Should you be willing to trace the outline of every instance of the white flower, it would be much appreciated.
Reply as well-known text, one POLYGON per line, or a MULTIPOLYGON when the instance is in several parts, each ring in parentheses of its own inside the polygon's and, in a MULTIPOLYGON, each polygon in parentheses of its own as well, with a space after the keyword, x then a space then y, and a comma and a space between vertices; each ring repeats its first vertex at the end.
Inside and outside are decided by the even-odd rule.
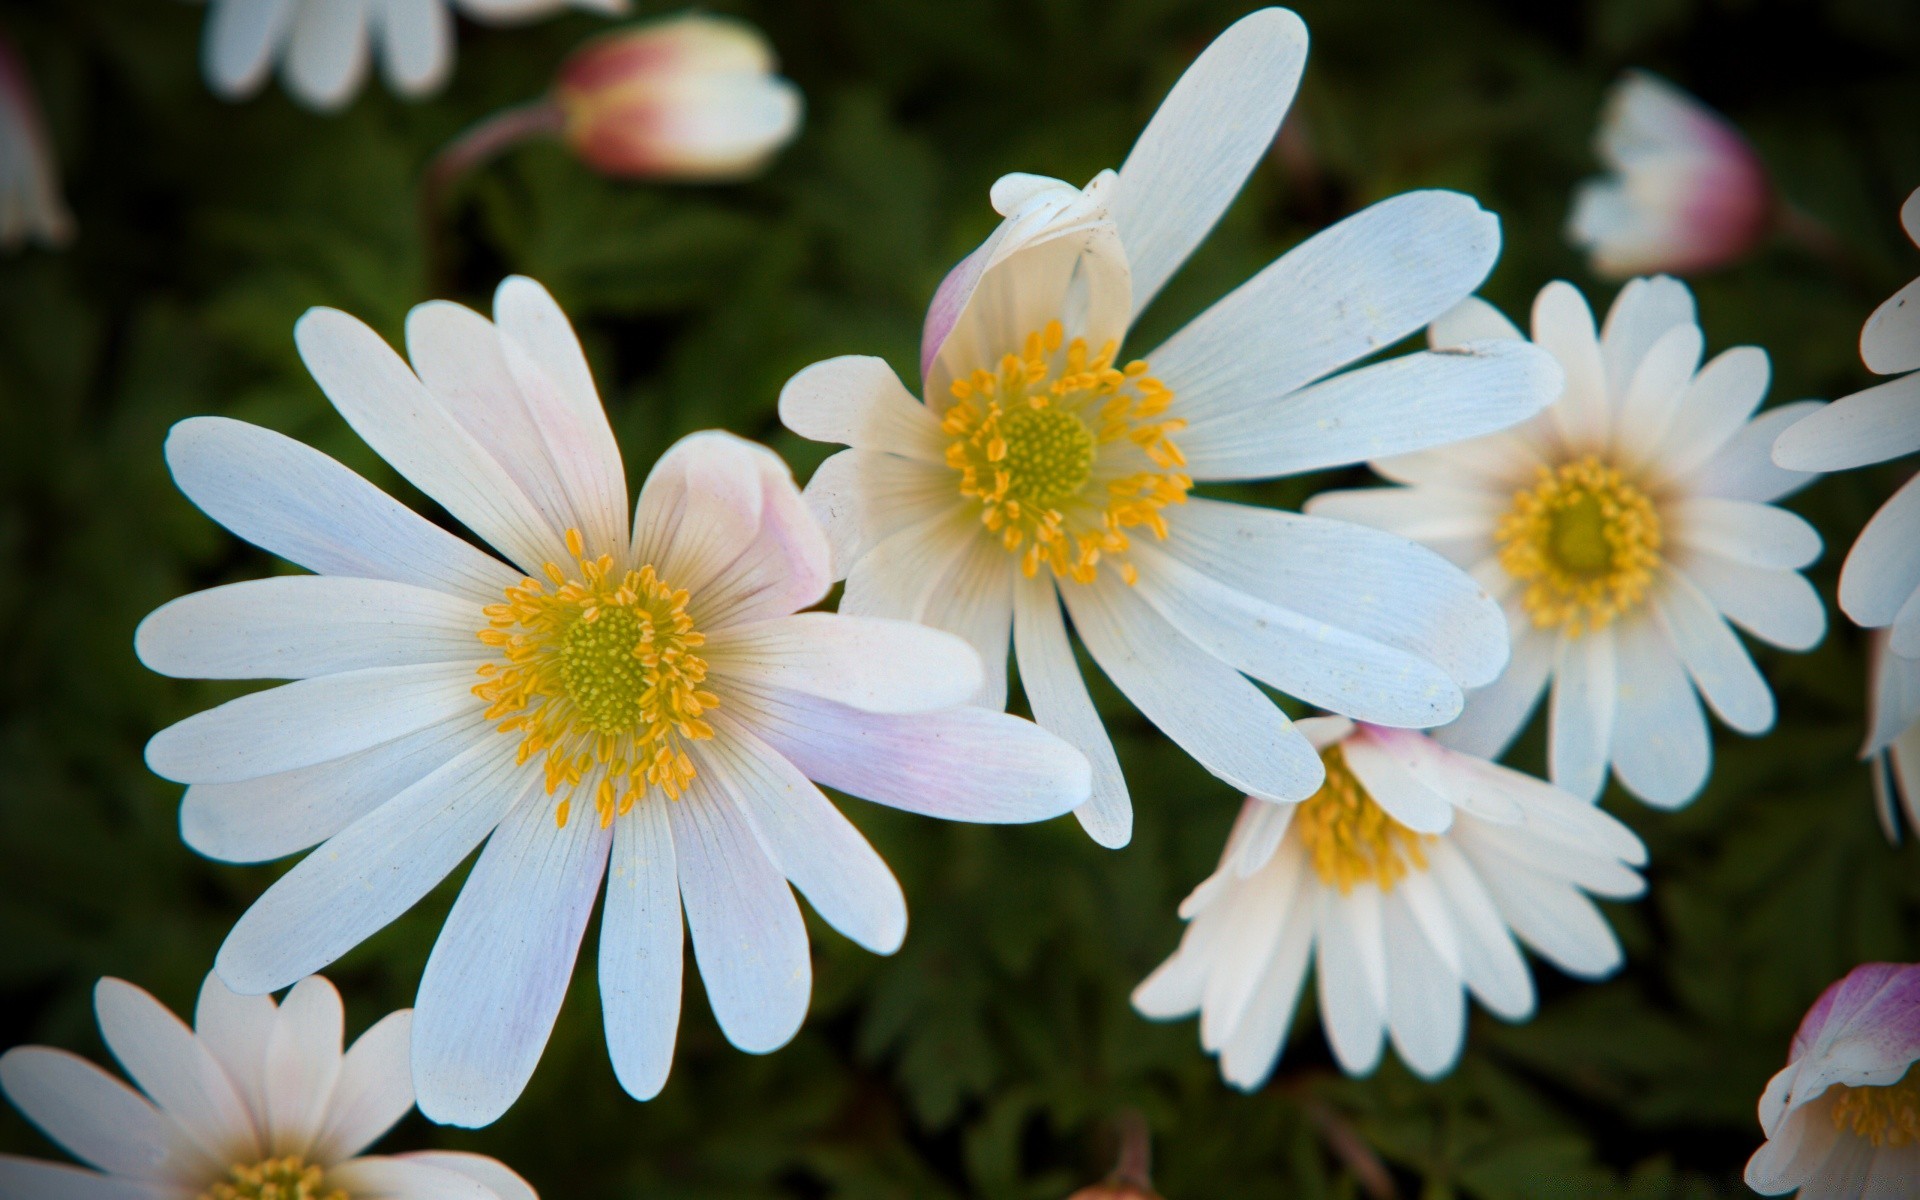
POLYGON ((1744 1181, 1757 1192, 1776 1196, 1797 1190, 1801 1200, 1898 1200, 1913 1196, 1920 1183, 1920 1073, 1908 1069, 1920 1056, 1920 965, 1868 963, 1829 987, 1809 1010, 1792 1041, 1789 1064, 1770 1080, 1759 1102, 1759 1119, 1768 1141, 1749 1160, 1744 1181))
MULTIPOLYGON (((1819 556, 1821 540, 1811 524, 1772 504, 1812 478, 1773 466, 1768 451, 1777 432, 1819 405, 1809 400, 1754 416, 1770 379, 1767 356, 1756 347, 1731 348, 1702 366, 1703 338, 1686 285, 1663 277, 1632 281, 1620 292, 1599 334, 1585 300, 1566 282, 1548 284, 1533 306, 1532 341, 1551 350, 1565 369, 1566 391, 1546 412, 1512 431, 1441 450, 1375 461, 1374 470, 1405 487, 1324 493, 1308 511, 1374 524, 1426 543, 1464 566, 1504 603, 1514 642, 1512 661, 1499 681, 1470 695, 1462 719, 1435 735, 1453 747, 1494 759, 1519 732, 1551 679, 1549 770, 1555 783, 1585 800, 1598 796, 1610 766, 1627 789, 1649 803, 1671 808, 1693 799, 1709 776, 1711 749, 1701 697, 1725 723, 1748 735, 1769 730, 1776 714, 1772 693, 1728 621, 1777 646, 1803 651, 1820 641, 1826 622, 1819 596, 1798 571, 1819 556)), ((1433 325, 1434 346, 1522 336, 1499 312, 1476 298, 1433 325)))
POLYGON ((1871 766, 1877 814, 1890 841, 1898 844, 1903 821, 1896 811, 1904 814, 1904 826, 1920 832, 1920 659, 1908 658, 1890 652, 1885 634, 1874 637, 1871 653, 1869 734, 1861 753, 1871 766))
POLYGON ((899 946, 907 918, 897 881, 863 837, 809 780, 896 807, 964 821, 1023 822, 1061 815, 1088 795, 1084 757, 1027 721, 959 706, 980 684, 979 659, 959 638, 907 623, 803 611, 830 590, 827 542, 778 457, 721 432, 685 437, 655 464, 628 525, 626 476, 584 357, 564 315, 539 285, 515 277, 497 291, 494 322, 445 301, 415 307, 406 324, 412 369, 364 324, 336 310, 311 310, 295 328, 303 360, 348 423, 406 478, 515 564, 513 568, 434 526, 320 453, 265 429, 213 417, 183 421, 168 438, 168 462, 187 497, 232 531, 318 575, 261 579, 195 593, 156 610, 135 634, 142 661, 172 676, 296 679, 188 718, 153 737, 146 758, 157 773, 188 784, 181 829, 194 849, 226 861, 265 861, 321 844, 254 903, 222 946, 215 968, 239 992, 273 991, 334 960, 404 912, 485 842, 425 968, 412 1050, 422 1112, 440 1122, 483 1125, 508 1108, 532 1072, 554 1021, 604 874, 608 893, 598 968, 609 1047, 620 1082, 641 1099, 657 1094, 668 1072, 680 1012, 683 908, 710 1002, 725 1035, 754 1053, 782 1046, 803 1022, 810 994, 809 940, 789 880, 831 926, 879 954, 899 946))
POLYGON ((238 996, 210 972, 201 990, 192 1029, 145 991, 120 979, 102 978, 94 991, 102 1039, 139 1091, 76 1055, 46 1046, 15 1047, 0 1057, 0 1089, 29 1120, 91 1169, 0 1154, 0 1198, 20 1200, 538 1200, 532 1187, 495 1159, 463 1152, 422 1152, 376 1157, 361 1153, 414 1107, 407 1048, 412 1013, 402 1009, 373 1025, 343 1054, 343 1009, 337 990, 321 976, 302 979, 277 1006, 270 996, 238 996))
MULTIPOLYGON (((1774 460, 1781 465, 1800 471, 1834 471, 1890 460, 1920 450, 1920 279, 1915 280, 1875 309, 1861 334, 1861 356, 1871 371, 1896 378, 1841 399, 1785 430, 1774 445, 1774 460)), ((1898 489, 1862 530, 1841 570, 1839 605, 1857 624, 1867 628, 1890 627, 1892 653, 1920 660, 1920 476, 1898 489)), ((1920 244, 1920 192, 1916 190, 1902 208, 1902 222, 1909 236, 1920 244)))
POLYGON ((1246 802, 1215 870, 1182 904, 1179 914, 1191 922, 1176 952, 1134 991, 1133 1002, 1149 1018, 1170 1019, 1200 1012, 1202 1047, 1218 1056, 1226 1081, 1249 1092, 1264 1084, 1278 1060, 1312 956, 1325 1031, 1340 1067, 1357 1076, 1375 1069, 1386 1037, 1414 1072, 1434 1079, 1457 1063, 1465 1033, 1467 991, 1505 1020, 1523 1020, 1534 1011, 1533 983, 1513 935, 1571 974, 1593 979, 1617 970, 1622 958, 1617 939, 1586 893, 1621 899, 1641 894, 1645 850, 1634 833, 1601 810, 1524 774, 1443 747, 1420 733, 1359 725, 1341 718, 1313 718, 1300 723, 1325 761, 1327 781, 1316 795, 1295 806, 1246 802))
POLYGON ((1135 706, 1213 774, 1268 800, 1301 800, 1322 782, 1319 757, 1248 675, 1322 707, 1390 726, 1437 725, 1459 711, 1463 687, 1492 680, 1508 654, 1498 611, 1469 579, 1423 548, 1358 526, 1189 495, 1194 483, 1306 473, 1496 430, 1539 410, 1558 385, 1549 357, 1513 342, 1401 358, 1327 376, 1418 328, 1475 288, 1498 255, 1498 222, 1464 195, 1432 190, 1386 200, 1295 247, 1147 356, 1129 363, 1118 351, 1131 323, 1211 228, 1265 152, 1291 100, 1305 60, 1306 30, 1291 11, 1266 8, 1228 28, 1177 82, 1117 173, 1103 172, 1083 190, 1032 175, 1006 175, 991 189, 1004 222, 942 283, 928 311, 921 360, 926 403, 916 400, 879 358, 845 357, 807 367, 782 392, 781 418, 800 435, 853 447, 822 464, 806 490, 835 543, 836 571, 847 575, 842 610, 915 619, 968 636, 989 667, 979 703, 1003 706, 1009 636, 1036 720, 1084 750, 1095 765, 1095 796, 1078 816, 1098 843, 1116 847, 1130 839, 1131 809, 1115 755, 1076 665, 1060 603, 1095 661, 1135 706))
POLYGON ((346 105, 361 88, 376 46, 384 74, 393 91, 412 98, 432 93, 444 84, 452 68, 454 9, 473 19, 495 24, 532 19, 573 7, 612 14, 626 11, 627 0, 210 0, 201 56, 208 83, 223 97, 236 100, 256 93, 277 62, 289 92, 305 106, 326 112, 346 105))
POLYGON ((1620 278, 1658 272, 1692 273, 1728 265, 1749 253, 1772 227, 1776 208, 1774 190, 1763 164, 1734 125, 1686 93, 1645 71, 1630 71, 1610 91, 1597 140, 1597 153, 1616 174, 1584 182, 1578 189, 1568 228, 1569 240, 1590 252, 1592 269, 1603 277, 1620 278))
POLYGON ((23 62, 11 41, 0 35, 0 250, 12 251, 33 240, 51 248, 65 244, 74 234, 73 220, 61 196, 58 171, 42 116, 23 62))

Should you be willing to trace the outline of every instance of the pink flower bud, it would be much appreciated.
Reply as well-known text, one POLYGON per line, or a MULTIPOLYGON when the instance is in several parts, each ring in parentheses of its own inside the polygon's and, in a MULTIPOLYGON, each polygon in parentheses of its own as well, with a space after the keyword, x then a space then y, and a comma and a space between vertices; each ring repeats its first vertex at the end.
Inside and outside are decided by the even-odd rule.
POLYGON ((0 36, 0 250, 14 250, 31 239, 49 247, 63 245, 73 236, 73 220, 60 194, 58 172, 42 117, 23 64, 9 41, 0 36))
POLYGON ((1643 71, 1629 72, 1609 93, 1597 141, 1597 151, 1614 173, 1579 185, 1568 229, 1569 240, 1588 251, 1594 272, 1611 279, 1660 273, 1690 274, 1730 265, 1750 252, 1770 229, 1776 214, 1776 197, 1766 169, 1739 131, 1727 120, 1680 89, 1643 71))
POLYGON ((761 31, 744 22, 699 14, 606 34, 588 43, 562 65, 554 97, 564 116, 564 138, 596 170, 616 176, 710 180, 738 178, 759 170, 798 130, 802 107, 800 90, 776 73, 773 51, 761 31))

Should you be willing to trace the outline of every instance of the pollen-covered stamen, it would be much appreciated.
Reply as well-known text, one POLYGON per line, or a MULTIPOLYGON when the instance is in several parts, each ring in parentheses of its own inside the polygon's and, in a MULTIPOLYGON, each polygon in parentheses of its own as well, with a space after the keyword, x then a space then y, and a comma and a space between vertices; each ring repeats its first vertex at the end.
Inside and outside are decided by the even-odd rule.
POLYGON ((1653 499, 1616 469, 1590 456, 1553 468, 1541 467, 1535 487, 1515 493, 1511 509, 1500 519, 1495 532, 1501 566, 1526 585, 1521 602, 1538 627, 1560 627, 1571 637, 1602 628, 1643 601, 1660 561, 1662 523, 1653 499))
POLYGON ((344 1189, 326 1186, 324 1168, 306 1162, 296 1155, 237 1165, 230 1167, 227 1178, 215 1183, 199 1195, 198 1200, 350 1200, 344 1189))
POLYGON ((555 812, 562 826, 570 815, 572 791, 592 778, 596 810, 603 826, 628 809, 650 784, 676 799, 696 775, 682 741, 711 738, 714 732, 701 715, 718 704, 718 698, 702 688, 708 664, 692 651, 705 642, 685 610, 689 596, 659 578, 653 566, 620 569, 609 555, 587 559, 579 532, 566 535, 576 568, 572 576, 555 563, 545 564, 550 584, 529 578, 506 590, 504 602, 486 608, 490 626, 477 634, 483 642, 499 648, 505 662, 483 664, 474 693, 489 702, 486 717, 500 721, 499 730, 521 735, 520 762, 544 754, 547 793, 566 791, 555 812))
POLYGON ((1900 1147, 1920 1142, 1920 1074, 1910 1069, 1902 1079, 1887 1086, 1841 1087, 1839 1098, 1832 1111, 1835 1127, 1868 1139, 1875 1147, 1888 1146, 1900 1147))
POLYGON ((1300 804, 1292 819, 1320 881, 1348 894, 1357 884, 1371 883, 1388 892, 1412 870, 1426 870, 1427 864, 1424 847, 1435 839, 1404 826, 1379 806, 1345 762, 1342 749, 1337 743, 1320 753, 1326 777, 1320 789, 1300 804))
POLYGON ((1163 539, 1168 532, 1161 508, 1184 502, 1192 480, 1179 470, 1185 461, 1171 437, 1185 422, 1163 416, 1174 397, 1141 360, 1114 367, 1114 345, 1093 354, 1084 339, 1066 341, 1060 321, 1027 336, 1022 354, 1005 356, 996 371, 980 370, 954 382, 942 429, 951 438, 945 460, 961 474, 960 493, 980 504, 982 522, 1019 561, 1026 576, 1034 577, 1043 563, 1058 577, 1091 583, 1103 557, 1132 583, 1135 569, 1121 558, 1130 545, 1127 530, 1142 526, 1163 539))

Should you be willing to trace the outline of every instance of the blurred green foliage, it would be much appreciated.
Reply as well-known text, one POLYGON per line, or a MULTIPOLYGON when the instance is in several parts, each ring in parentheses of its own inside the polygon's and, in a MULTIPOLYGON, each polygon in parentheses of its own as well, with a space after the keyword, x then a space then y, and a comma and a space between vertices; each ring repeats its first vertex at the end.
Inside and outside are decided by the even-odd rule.
MULTIPOLYGON (((144 770, 140 746, 151 732, 229 693, 149 675, 132 658, 131 631, 145 611, 188 589, 284 569, 216 528, 172 490, 159 451, 168 424, 196 412, 239 416, 302 437, 417 502, 334 415, 293 354, 291 324, 311 304, 353 311, 397 341, 408 306, 441 295, 482 305, 500 275, 524 271, 548 284, 579 325, 635 478, 680 433, 717 425, 773 442, 804 476, 826 451, 779 431, 773 400, 791 371, 834 353, 883 353, 911 379, 921 312, 940 274, 991 228, 987 184, 1014 168, 1081 180, 1118 161, 1170 82, 1248 0, 785 0, 715 4, 764 26, 810 100, 806 132, 763 179, 740 188, 636 186, 597 179, 553 145, 516 149, 453 196, 432 265, 417 222, 416 179, 433 151, 474 119, 540 92, 563 52, 601 24, 580 14, 518 30, 462 27, 454 85, 430 103, 402 104, 374 85, 337 118, 299 111, 277 90, 238 106, 215 100, 197 75, 200 8, 167 0, 16 0, 4 13, 44 96, 82 233, 70 251, 0 260, 0 594, 5 706, 0 716, 0 1045, 40 1040, 99 1055, 87 996, 106 972, 139 981, 184 1013, 226 929, 280 869, 212 865, 184 848, 175 829, 178 789, 144 770)), ((847 802, 904 883, 914 927, 897 957, 873 958, 815 922, 815 1008, 795 1043, 765 1059, 726 1046, 691 983, 675 1071, 662 1098, 643 1106, 619 1093, 606 1062, 589 954, 528 1094, 495 1128, 464 1134, 410 1119, 388 1144, 477 1148, 513 1164, 550 1197, 1059 1197, 1107 1169, 1112 1114, 1137 1105, 1154 1125, 1160 1187, 1169 1197, 1362 1195, 1337 1144, 1369 1147, 1409 1197, 1737 1195, 1740 1167, 1759 1138, 1753 1105, 1807 1003, 1858 960, 1920 958, 1917 852, 1884 844, 1854 752, 1863 731, 1863 638, 1841 623, 1816 653, 1759 655, 1781 694, 1781 729, 1760 741, 1721 733, 1711 789, 1677 815, 1607 798, 1653 848, 1648 899, 1608 909, 1629 950, 1625 973, 1596 987, 1539 968, 1541 1013, 1518 1027, 1475 1013, 1465 1060, 1446 1082, 1422 1085, 1391 1060, 1372 1080, 1346 1081, 1332 1068, 1309 1001, 1274 1084, 1249 1097, 1221 1085, 1191 1023, 1151 1026, 1130 1013, 1127 992, 1176 942, 1175 903, 1213 864, 1235 799, 1102 690, 1140 813, 1131 848, 1102 852, 1067 819, 1040 828, 958 828, 847 802)), ((1697 286, 1710 348, 1757 342, 1774 354, 1774 402, 1862 387, 1856 332, 1870 307, 1920 268, 1894 217, 1920 172, 1920 8, 1891 0, 1596 0, 1570 2, 1300 0, 1316 44, 1296 114, 1299 155, 1265 164, 1207 247, 1151 311, 1142 347, 1313 230, 1368 202, 1414 186, 1461 187, 1503 216, 1507 249, 1486 294, 1516 314, 1547 279, 1567 276, 1606 301, 1560 233, 1605 86, 1625 65, 1647 66, 1704 95, 1748 130, 1795 202, 1836 229, 1854 260, 1842 268, 1782 245, 1697 286)), ((356 1029, 408 1002, 454 889, 451 885, 334 967, 356 1029)), ((1901 469, 1826 480, 1794 502, 1829 539, 1817 580, 1830 598, 1842 552, 1901 469)), ((5 1109, 0 1149, 46 1154, 41 1138, 5 1109)), ((1248 490, 1293 506, 1321 479, 1248 490)), ((1539 766, 1537 729, 1516 761, 1539 766)))

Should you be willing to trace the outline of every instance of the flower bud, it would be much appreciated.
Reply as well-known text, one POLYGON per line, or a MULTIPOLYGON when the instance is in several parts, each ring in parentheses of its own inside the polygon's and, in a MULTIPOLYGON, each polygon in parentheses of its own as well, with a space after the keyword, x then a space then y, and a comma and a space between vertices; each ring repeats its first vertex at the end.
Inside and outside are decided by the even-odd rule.
POLYGON ((765 35, 746 22, 703 15, 690 15, 606 34, 589 42, 563 64, 553 96, 563 115, 565 141, 591 166, 607 175, 721 181, 753 174, 798 131, 802 108, 801 93, 791 82, 775 74, 775 58, 765 35))
POLYGON ((57 169, 47 132, 23 63, 10 42, 0 36, 0 250, 14 250, 30 239, 50 248, 64 244, 73 236, 73 220, 61 196, 57 169))
POLYGON ((1642 71, 1629 72, 1608 94, 1596 149, 1614 174, 1584 182, 1577 191, 1568 231, 1569 240, 1588 251, 1594 272, 1616 279, 1658 273, 1695 273, 1729 265, 1748 254, 1770 230, 1776 215, 1776 196, 1766 169, 1739 131, 1724 118, 1678 88, 1642 71))

